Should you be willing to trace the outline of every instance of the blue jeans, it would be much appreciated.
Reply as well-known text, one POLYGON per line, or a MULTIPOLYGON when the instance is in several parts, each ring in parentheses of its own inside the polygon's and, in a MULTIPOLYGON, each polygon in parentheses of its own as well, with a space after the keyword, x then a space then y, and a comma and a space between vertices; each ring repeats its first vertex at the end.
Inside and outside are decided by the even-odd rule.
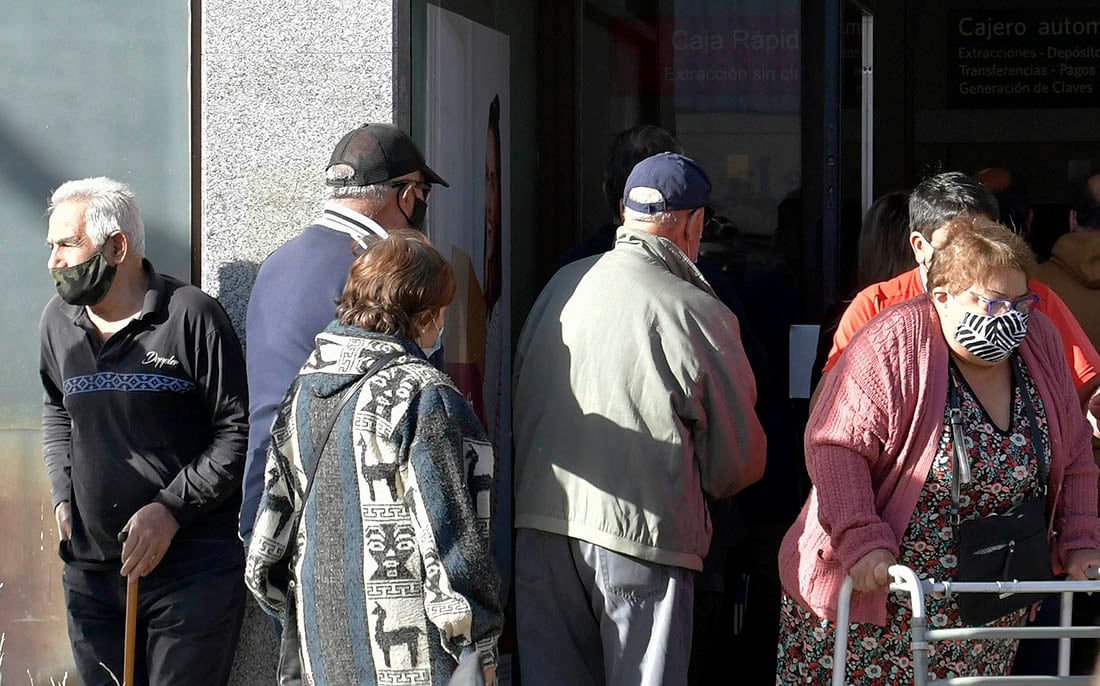
POLYGON ((694 571, 652 563, 615 552, 584 541, 530 529, 518 529, 516 539, 516 606, 521 676, 524 686, 548 686, 592 684, 674 686, 687 684, 692 634, 694 571))

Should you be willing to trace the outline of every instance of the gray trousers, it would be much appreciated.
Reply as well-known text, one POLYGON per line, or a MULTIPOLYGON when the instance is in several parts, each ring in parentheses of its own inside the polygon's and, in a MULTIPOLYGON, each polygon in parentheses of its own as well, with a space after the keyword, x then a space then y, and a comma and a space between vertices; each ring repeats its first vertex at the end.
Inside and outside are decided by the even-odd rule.
POLYGON ((669 686, 686 685, 691 647, 694 571, 647 562, 576 539, 529 529, 518 529, 516 538, 515 585, 520 668, 523 686, 577 686, 607 684, 612 686, 659 685, 669 686))

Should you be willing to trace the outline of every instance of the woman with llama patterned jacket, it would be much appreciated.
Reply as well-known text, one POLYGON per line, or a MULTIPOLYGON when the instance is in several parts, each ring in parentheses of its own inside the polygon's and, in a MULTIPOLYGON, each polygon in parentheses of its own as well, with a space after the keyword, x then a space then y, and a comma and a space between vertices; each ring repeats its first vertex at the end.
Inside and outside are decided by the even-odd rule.
POLYGON ((296 627, 303 682, 315 684, 446 684, 463 652, 477 650, 487 683, 492 683, 503 614, 498 601, 498 577, 488 543, 494 454, 471 408, 447 376, 428 363, 425 355, 438 345, 445 309, 454 297, 456 283, 452 269, 419 232, 397 230, 355 259, 335 319, 316 339, 316 347, 287 393, 274 422, 261 504, 247 558, 246 583, 264 609, 296 627), (373 371, 357 391, 353 386, 373 371), (330 438, 324 438, 335 412, 330 438), (289 580, 279 571, 289 565, 289 580))

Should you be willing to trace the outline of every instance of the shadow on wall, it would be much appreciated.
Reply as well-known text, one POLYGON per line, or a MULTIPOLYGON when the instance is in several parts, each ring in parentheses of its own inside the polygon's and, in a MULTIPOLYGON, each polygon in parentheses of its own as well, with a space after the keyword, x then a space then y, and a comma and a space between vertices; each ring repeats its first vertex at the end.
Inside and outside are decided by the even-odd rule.
POLYGON ((44 208, 50 192, 64 180, 57 170, 46 169, 40 157, 32 154, 25 146, 25 138, 19 135, 4 121, 0 119, 0 159, 4 159, 4 164, 0 164, 0 171, 4 184, 15 190, 18 194, 28 198, 36 205, 40 205, 44 208))
MULTIPOLYGON (((44 241, 47 228, 45 212, 49 198, 54 190, 67 180, 82 177, 74 174, 72 169, 52 168, 30 150, 26 138, 15 131, 15 127, 0 118, 0 170, 0 184, 14 191, 15 195, 26 198, 29 206, 42 208, 42 223, 23 227, 39 234, 44 241)), ((154 201, 150 198, 143 198, 139 195, 137 201, 139 209, 146 209, 142 212, 147 242, 157 243, 157 255, 190 255, 190 246, 181 240, 181 233, 168 225, 145 207, 154 201)), ((109 175, 115 174, 117 179, 126 183, 133 183, 125 174, 119 174, 117 170, 105 169, 99 172, 87 172, 88 176, 109 175)), ((164 265, 155 262, 154 266, 187 281, 187 272, 175 273, 177 269, 165 269, 164 265)))
MULTIPOLYGON (((230 686, 256 686, 273 683, 277 671, 278 659, 278 645, 274 621, 263 612, 250 594, 247 600, 245 617, 230 679, 230 686)), ((238 260, 222 264, 218 270, 218 299, 226 310, 243 346, 246 344, 245 325, 248 300, 260 265, 250 261, 238 260)))
POLYGON ((246 346, 246 333, 245 329, 246 315, 249 297, 260 266, 258 263, 244 260, 238 260, 223 264, 218 271, 218 299, 226 310, 243 346, 246 346))

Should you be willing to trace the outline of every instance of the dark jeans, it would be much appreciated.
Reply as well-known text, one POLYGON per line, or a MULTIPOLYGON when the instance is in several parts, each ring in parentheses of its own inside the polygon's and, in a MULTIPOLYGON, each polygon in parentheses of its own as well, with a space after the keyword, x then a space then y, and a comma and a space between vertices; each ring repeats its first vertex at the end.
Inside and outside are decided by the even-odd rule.
MULTIPOLYGON (((725 567, 725 589, 721 595, 715 594, 710 600, 721 604, 703 609, 705 627, 695 626, 704 632, 699 635, 700 649, 693 657, 690 683, 704 685, 730 683, 730 669, 736 669, 736 683, 750 685, 775 683, 781 591, 778 569, 778 549, 788 524, 775 522, 758 522, 749 526, 749 538, 731 549, 725 567)), ((702 610, 697 602, 696 613, 702 610)))
MULTIPOLYGON (((1072 645, 1071 674, 1078 675, 1093 674, 1097 668, 1100 643, 1095 639, 1074 639, 1072 645)), ((1100 594, 1075 594, 1073 610, 1073 625, 1078 626, 1086 625, 1091 626, 1100 625, 1100 594)))
MULTIPOLYGON (((207 686, 227 683, 241 627, 244 605, 243 567, 239 542, 189 542, 173 545, 160 566, 139 581, 134 686, 207 686)), ((66 564, 62 575, 68 619, 68 631, 81 686, 114 686, 109 669, 121 682, 123 675, 126 581, 116 570, 90 571, 66 564)))
MULTIPOLYGON (((1021 640, 1012 671, 1012 675, 1055 675, 1057 670, 1058 640, 1021 640)), ((1092 675, 1097 666, 1098 644, 1097 639, 1074 639, 1072 643, 1070 669, 1070 675, 1092 675)), ((1100 595, 1075 594, 1074 599, 1072 625, 1077 626, 1086 626, 1100 625, 1100 595)), ((1056 595, 1044 601, 1034 623, 1029 621, 1029 626, 1058 626, 1060 615, 1060 598, 1056 595)))
MULTIPOLYGON (((1058 641, 1053 639, 1030 639, 1019 641, 1017 652, 1010 673, 1012 675, 1042 675, 1049 676, 1057 674, 1058 641)), ((1034 621, 1028 621, 1027 626, 1038 627, 1055 627, 1059 625, 1060 607, 1060 597, 1056 595, 1046 599, 1041 603, 1034 621)))

